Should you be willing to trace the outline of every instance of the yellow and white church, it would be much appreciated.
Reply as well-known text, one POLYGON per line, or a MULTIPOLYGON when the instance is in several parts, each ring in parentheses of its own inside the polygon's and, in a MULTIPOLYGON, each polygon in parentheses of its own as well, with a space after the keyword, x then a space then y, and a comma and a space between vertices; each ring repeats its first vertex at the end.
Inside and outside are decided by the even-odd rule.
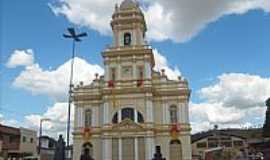
POLYGON ((138 4, 135 0, 124 0, 120 6, 116 5, 112 18, 111 25, 113 33, 113 44, 102 52, 102 56, 104 61, 105 75, 97 76, 90 85, 85 85, 81 84, 74 89, 73 98, 75 109, 73 140, 73 160, 79 160, 86 147, 90 151, 90 155, 96 160, 152 160, 154 155, 156 146, 160 146, 163 157, 169 160, 191 160, 191 148, 190 135, 191 127, 189 121, 189 105, 190 91, 187 81, 181 77, 177 80, 170 80, 166 75, 166 71, 157 72, 153 69, 155 65, 155 61, 152 49, 145 41, 145 34, 147 30, 144 16, 138 4))

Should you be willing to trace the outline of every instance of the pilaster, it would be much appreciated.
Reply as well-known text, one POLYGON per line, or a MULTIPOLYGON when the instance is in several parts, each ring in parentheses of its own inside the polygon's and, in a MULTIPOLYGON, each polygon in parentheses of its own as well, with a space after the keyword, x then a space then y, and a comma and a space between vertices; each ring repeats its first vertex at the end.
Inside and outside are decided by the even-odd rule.
POLYGON ((154 137, 148 137, 145 139, 146 153, 146 160, 152 160, 153 156, 155 152, 155 148, 154 137))
POLYGON ((139 148, 138 143, 138 138, 135 138, 134 142, 135 140, 134 144, 135 142, 135 160, 139 160, 139 153, 138 146, 139 148))
POLYGON ((145 68, 145 75, 146 79, 151 79, 151 67, 150 63, 146 61, 144 65, 146 66, 144 66, 145 68))
POLYGON ((154 122, 154 116, 153 103, 151 99, 149 98, 147 98, 146 101, 146 122, 154 122))
POLYGON ((112 145, 112 140, 110 139, 103 139, 103 142, 102 151, 103 149, 102 154, 103 152, 102 159, 105 160, 112 160, 112 147, 111 149, 112 145))
POLYGON ((109 116, 109 103, 107 102, 106 101, 103 105, 103 125, 105 125, 109 123, 110 123, 109 116))
POLYGON ((83 113, 84 109, 84 108, 80 106, 81 107, 77 107, 77 127, 79 128, 84 127, 83 121, 84 117, 83 113))

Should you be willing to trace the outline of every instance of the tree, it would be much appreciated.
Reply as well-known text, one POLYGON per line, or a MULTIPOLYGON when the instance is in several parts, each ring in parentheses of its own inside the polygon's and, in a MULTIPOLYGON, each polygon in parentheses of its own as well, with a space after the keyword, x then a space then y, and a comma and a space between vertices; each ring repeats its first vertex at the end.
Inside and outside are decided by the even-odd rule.
POLYGON ((267 109, 266 113, 266 117, 265 122, 263 128, 263 137, 268 138, 270 138, 270 97, 266 102, 267 109))

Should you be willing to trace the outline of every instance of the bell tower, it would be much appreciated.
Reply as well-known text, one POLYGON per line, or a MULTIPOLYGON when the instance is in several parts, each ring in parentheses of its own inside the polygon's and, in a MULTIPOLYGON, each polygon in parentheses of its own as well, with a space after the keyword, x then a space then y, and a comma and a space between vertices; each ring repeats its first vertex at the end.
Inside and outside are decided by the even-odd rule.
POLYGON ((154 57, 151 49, 145 41, 145 34, 147 30, 145 19, 142 11, 139 6, 138 2, 135 0, 124 0, 119 7, 116 3, 115 10, 112 16, 111 25, 113 33, 113 41, 112 45, 103 52, 104 63, 105 69, 105 81, 110 82, 108 86, 116 86, 115 84, 120 81, 123 83, 126 82, 143 81, 145 82, 150 81, 154 64, 154 57))
POLYGON ((120 7, 116 4, 114 13, 112 17, 111 26, 113 31, 114 37, 114 41, 113 45, 116 47, 127 47, 134 46, 145 45, 144 39, 145 37, 146 30, 147 30, 144 16, 140 8, 139 7, 139 3, 134 0, 126 0, 121 3, 120 7))

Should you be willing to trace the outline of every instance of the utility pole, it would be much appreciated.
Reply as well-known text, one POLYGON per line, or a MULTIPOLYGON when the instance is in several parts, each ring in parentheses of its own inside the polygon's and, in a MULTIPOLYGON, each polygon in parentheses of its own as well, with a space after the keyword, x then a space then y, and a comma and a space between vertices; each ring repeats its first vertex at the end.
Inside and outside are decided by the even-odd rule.
POLYGON ((70 127, 71 105, 72 101, 73 85, 73 80, 74 64, 75 52, 76 42, 81 42, 81 37, 86 37, 87 35, 87 33, 82 33, 76 34, 75 29, 73 28, 69 28, 67 29, 69 33, 70 34, 63 34, 63 37, 66 38, 72 39, 72 51, 71 68, 70 77, 69 90, 68 107, 68 111, 67 128, 67 146, 71 145, 70 144, 70 127))
POLYGON ((38 150, 38 154, 40 155, 42 145, 41 147, 42 130, 43 128, 42 127, 42 123, 46 121, 50 121, 50 119, 48 118, 44 118, 40 119, 39 133, 39 139, 38 150))

